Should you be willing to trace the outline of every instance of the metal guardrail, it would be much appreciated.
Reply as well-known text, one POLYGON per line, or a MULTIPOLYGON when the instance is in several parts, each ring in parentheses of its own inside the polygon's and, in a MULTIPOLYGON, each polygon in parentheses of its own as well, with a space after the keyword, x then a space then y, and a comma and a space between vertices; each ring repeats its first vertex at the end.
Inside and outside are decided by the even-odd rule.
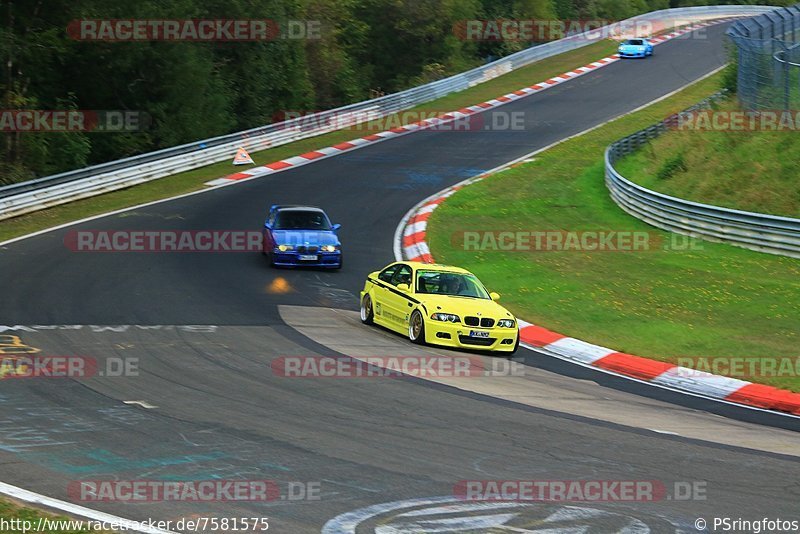
MULTIPOLYGON (((408 90, 304 117, 123 159, 74 171, 0 187, 0 220, 60 204, 123 188, 229 159, 240 145, 250 151, 262 150, 346 127, 348 116, 352 117, 352 124, 383 117, 479 84, 542 59, 585 46, 595 41, 582 33, 521 51, 475 69, 408 90)), ((604 31, 614 35, 625 34, 627 29, 641 21, 649 22, 657 29, 669 28, 717 18, 756 15, 776 8, 761 6, 741 6, 731 5, 666 9, 638 16, 593 32, 604 31)))
POLYGON ((715 242, 722 242, 762 252, 800 258, 800 219, 743 211, 689 201, 649 190, 626 179, 614 168, 614 164, 621 158, 676 126, 687 115, 698 110, 710 108, 714 102, 725 96, 723 91, 657 124, 635 133, 610 145, 605 151, 605 180, 612 199, 627 213, 658 228, 715 242))

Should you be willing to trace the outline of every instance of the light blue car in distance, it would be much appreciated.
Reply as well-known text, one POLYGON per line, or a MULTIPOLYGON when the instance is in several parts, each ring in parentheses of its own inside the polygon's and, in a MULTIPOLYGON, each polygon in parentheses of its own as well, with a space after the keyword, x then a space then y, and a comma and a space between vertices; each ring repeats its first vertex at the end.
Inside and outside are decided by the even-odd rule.
POLYGON ((618 50, 619 56, 622 58, 643 58, 653 55, 653 44, 646 39, 640 38, 634 38, 632 39, 628 39, 620 43, 618 50))

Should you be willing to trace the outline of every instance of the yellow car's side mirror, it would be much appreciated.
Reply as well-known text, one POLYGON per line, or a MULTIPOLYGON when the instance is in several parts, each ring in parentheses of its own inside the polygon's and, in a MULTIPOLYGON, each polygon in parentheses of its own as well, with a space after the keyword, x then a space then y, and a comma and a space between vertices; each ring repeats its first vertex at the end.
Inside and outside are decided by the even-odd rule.
POLYGON ((408 292, 410 291, 410 287, 409 284, 403 283, 401 283, 396 286, 398 290, 399 290, 403 292, 408 292))
POLYGON ((500 300, 500 296, 499 294, 495 292, 491 292, 490 294, 490 298, 494 301, 496 301, 500 300))

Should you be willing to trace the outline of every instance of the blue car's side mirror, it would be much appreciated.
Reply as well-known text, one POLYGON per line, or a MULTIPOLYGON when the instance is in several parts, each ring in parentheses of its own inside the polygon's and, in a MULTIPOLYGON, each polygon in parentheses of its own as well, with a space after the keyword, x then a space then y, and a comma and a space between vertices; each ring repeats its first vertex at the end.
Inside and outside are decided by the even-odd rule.
POLYGON ((265 221, 264 224, 264 228, 266 229, 270 229, 271 227, 271 226, 268 221, 265 221))
POLYGON ((341 228, 341 224, 334 224, 332 227, 332 231, 336 232, 337 231, 341 228))

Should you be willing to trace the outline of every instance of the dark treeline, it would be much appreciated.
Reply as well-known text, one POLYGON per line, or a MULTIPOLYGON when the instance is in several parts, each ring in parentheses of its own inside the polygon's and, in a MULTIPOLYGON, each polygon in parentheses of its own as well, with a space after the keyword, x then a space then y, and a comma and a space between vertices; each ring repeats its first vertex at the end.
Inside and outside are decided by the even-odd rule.
POLYGON ((279 110, 315 110, 331 108, 437 79, 517 50, 531 43, 510 42, 478 43, 459 39, 453 29, 456 22, 471 19, 622 19, 647 11, 684 5, 670 0, 130 0, 0 0, 0 90, 4 109, 85 110, 134 110, 147 113, 153 121, 145 131, 134 133, 3 133, 0 181, 8 183, 72 169, 269 123, 279 110), (308 20, 320 22, 320 39, 279 39, 257 42, 120 42, 86 41, 70 38, 66 29, 71 21, 85 19, 233 19, 308 20))

